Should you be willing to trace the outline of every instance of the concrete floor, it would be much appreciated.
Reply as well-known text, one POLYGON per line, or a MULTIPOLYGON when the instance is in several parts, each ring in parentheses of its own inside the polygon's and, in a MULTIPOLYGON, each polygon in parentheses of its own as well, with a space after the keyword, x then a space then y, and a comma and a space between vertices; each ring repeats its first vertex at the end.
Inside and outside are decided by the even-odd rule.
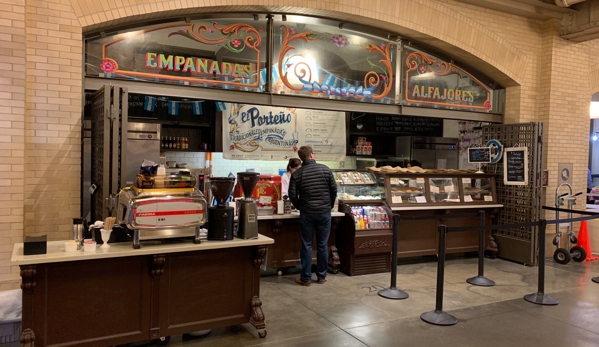
POLYGON ((248 324, 213 330, 205 337, 172 336, 169 346, 293 346, 367 346, 378 347, 397 346, 408 347, 415 346, 504 347, 508 346, 579 347, 599 347, 599 284, 592 283, 591 278, 599 275, 599 262, 570 263, 566 265, 555 264, 552 259, 547 259, 545 292, 560 301, 558 306, 539 306, 522 300, 524 295, 537 292, 538 269, 498 259, 485 259, 485 275, 497 283, 495 287, 478 287, 468 284, 464 280, 477 274, 477 258, 447 260, 445 277, 444 310, 459 319, 457 325, 444 327, 427 324, 420 319, 420 314, 435 309, 436 262, 423 262, 398 265, 397 286, 411 295, 407 300, 390 300, 379 297, 377 291, 390 285, 390 273, 350 277, 343 274, 329 274, 327 283, 302 287, 293 282, 298 275, 298 268, 282 276, 263 276, 261 282, 261 298, 266 319, 267 336, 263 339, 257 337, 256 329, 248 324))

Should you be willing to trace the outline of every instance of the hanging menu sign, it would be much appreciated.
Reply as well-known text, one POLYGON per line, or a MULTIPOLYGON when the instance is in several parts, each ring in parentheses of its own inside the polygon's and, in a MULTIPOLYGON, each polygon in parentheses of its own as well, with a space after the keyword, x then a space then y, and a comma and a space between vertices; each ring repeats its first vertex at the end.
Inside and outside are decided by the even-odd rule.
POLYGON ((350 116, 350 126, 352 133, 358 133, 360 132, 371 133, 375 132, 380 133, 393 133, 418 136, 428 136, 443 137, 443 119, 436 118, 403 116, 376 114, 352 113, 350 116))
POLYGON ((514 148, 506 148, 504 155, 504 185, 528 185, 528 149, 525 147, 516 147, 514 148))

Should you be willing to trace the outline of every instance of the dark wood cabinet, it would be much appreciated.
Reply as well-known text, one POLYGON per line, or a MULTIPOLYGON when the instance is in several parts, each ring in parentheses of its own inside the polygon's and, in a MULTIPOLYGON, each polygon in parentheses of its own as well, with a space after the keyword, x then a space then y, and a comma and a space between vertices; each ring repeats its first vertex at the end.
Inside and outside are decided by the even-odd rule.
MULTIPOLYGON (((275 240, 274 244, 267 245, 267 255, 264 268, 277 270, 301 265, 300 252, 302 245, 300 234, 299 221, 299 217, 291 218, 285 216, 273 216, 274 219, 259 219, 258 225, 260 234, 275 240)), ((329 238, 329 264, 336 274, 339 264, 339 258, 336 246, 336 238, 338 227, 342 218, 338 217, 332 217, 331 226, 331 232, 329 238)), ((312 263, 316 265, 316 242, 313 242, 312 263)))
POLYGON ((266 335, 264 319, 259 296, 260 280, 260 266, 266 250, 266 245, 252 245, 161 254, 157 254, 27 265, 20 265, 22 281, 23 298, 22 327, 21 341, 23 346, 109 346, 147 340, 184 333, 250 322, 262 337, 266 335))

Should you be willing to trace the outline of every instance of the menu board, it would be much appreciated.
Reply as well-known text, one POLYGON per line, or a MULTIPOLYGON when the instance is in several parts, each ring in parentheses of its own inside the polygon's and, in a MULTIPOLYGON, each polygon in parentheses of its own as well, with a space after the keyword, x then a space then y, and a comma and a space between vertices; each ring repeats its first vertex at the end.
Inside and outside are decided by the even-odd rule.
POLYGON ((298 151, 301 146, 310 145, 318 161, 344 161, 346 151, 346 135, 345 116, 344 112, 250 105, 244 104, 226 103, 222 112, 223 122, 222 132, 223 138, 223 158, 241 160, 285 160, 298 157, 298 151))
POLYGON ((381 133, 394 133, 407 135, 443 137, 443 119, 436 118, 420 117, 402 116, 378 114, 352 113, 350 116, 350 128, 353 133, 365 132, 370 133, 374 132, 381 133))
POLYGON ((504 185, 528 185, 528 149, 525 147, 516 147, 514 148, 506 148, 504 154, 504 185))
POLYGON ((468 162, 471 163, 490 163, 491 161, 491 148, 489 147, 483 147, 479 148, 468 148, 468 162))

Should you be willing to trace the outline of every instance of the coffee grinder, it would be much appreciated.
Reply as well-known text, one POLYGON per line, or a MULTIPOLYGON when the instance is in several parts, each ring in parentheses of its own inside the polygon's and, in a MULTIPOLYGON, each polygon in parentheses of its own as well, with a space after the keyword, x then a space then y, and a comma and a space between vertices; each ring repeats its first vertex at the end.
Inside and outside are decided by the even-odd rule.
POLYGON ((243 192, 243 198, 239 202, 238 224, 237 237, 243 239, 252 239, 258 237, 257 207, 252 195, 258 180, 260 174, 253 172, 239 172, 237 175, 238 183, 241 187, 243 192))
POLYGON ((231 193, 234 186, 235 180, 233 177, 212 177, 210 180, 210 188, 213 198, 217 201, 217 206, 211 206, 213 201, 210 201, 210 205, 208 208, 208 240, 233 240, 234 208, 227 206, 227 200, 231 193))

